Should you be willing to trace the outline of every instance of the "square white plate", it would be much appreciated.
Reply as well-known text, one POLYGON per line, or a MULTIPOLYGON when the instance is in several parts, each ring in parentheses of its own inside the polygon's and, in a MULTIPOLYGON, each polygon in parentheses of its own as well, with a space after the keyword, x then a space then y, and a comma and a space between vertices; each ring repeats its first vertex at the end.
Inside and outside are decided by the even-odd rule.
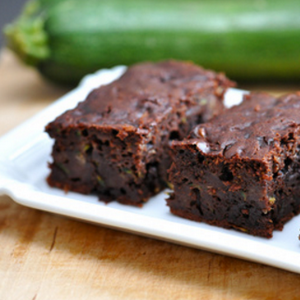
MULTIPOLYGON (((48 174, 47 162, 51 160, 50 154, 53 142, 44 131, 44 127, 47 123, 66 110, 75 107, 78 102, 84 99, 90 90, 102 84, 107 84, 121 75, 126 68, 121 66, 108 70, 103 70, 84 78, 78 88, 69 93, 32 118, 0 138, 0 194, 6 194, 22 205, 68 216, 118 229, 211 251, 265 264, 295 272, 300 273, 300 243, 298 239, 300 224, 300 216, 294 218, 286 224, 282 232, 275 231, 272 239, 266 239, 252 236, 232 230, 228 230, 183 219, 170 214, 169 210, 165 203, 166 193, 161 193, 153 198, 141 208, 126 206, 113 202, 106 204, 99 202, 96 196, 87 196, 71 192, 66 194, 60 190, 49 187, 44 180, 48 174)), ((228 106, 239 103, 244 91, 232 89, 226 93, 226 102, 228 106)))

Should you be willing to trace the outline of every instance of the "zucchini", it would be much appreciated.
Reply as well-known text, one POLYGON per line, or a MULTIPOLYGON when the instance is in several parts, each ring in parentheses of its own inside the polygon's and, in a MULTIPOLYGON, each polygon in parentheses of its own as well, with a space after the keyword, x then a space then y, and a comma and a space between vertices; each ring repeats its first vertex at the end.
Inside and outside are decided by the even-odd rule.
POLYGON ((208 2, 197 0, 112 0, 108 1, 90 0, 34 0, 28 2, 22 14, 16 21, 5 28, 8 46, 25 62, 36 67, 45 76, 60 83, 77 83, 81 77, 98 69, 121 64, 129 65, 141 61, 148 60, 155 61, 170 58, 184 60, 191 60, 205 67, 226 72, 228 76, 236 80, 296 80, 300 78, 300 0, 272 0, 258 1, 212 0, 208 2))

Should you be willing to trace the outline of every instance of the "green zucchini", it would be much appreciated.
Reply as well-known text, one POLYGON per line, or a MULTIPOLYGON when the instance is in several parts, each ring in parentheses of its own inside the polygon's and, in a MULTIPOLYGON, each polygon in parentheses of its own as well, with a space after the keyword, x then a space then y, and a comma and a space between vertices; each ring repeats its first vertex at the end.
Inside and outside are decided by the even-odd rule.
POLYGON ((193 61, 208 68, 226 72, 227 75, 236 80, 295 80, 300 79, 300 0, 258 0, 254 1, 218 0, 205 1, 197 0, 111 0, 107 1, 91 0, 34 0, 28 3, 23 13, 16 21, 5 28, 8 46, 19 55, 24 62, 36 66, 44 76, 62 83, 77 83, 81 77, 98 69, 123 64, 127 65, 146 60, 156 61, 169 58, 193 61))

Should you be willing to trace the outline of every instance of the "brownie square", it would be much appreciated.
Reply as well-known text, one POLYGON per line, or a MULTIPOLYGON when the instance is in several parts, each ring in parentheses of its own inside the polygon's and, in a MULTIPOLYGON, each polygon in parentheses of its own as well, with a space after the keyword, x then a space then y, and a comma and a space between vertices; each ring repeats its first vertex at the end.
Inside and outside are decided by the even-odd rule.
POLYGON ((51 173, 48 178, 48 182, 51 186, 87 194, 96 192, 103 201, 116 200, 124 204, 140 205, 153 195, 165 188, 168 184, 167 171, 171 163, 169 142, 172 140, 184 138, 196 124, 206 121, 225 109, 222 101, 225 90, 234 84, 223 75, 206 70, 189 62, 165 61, 157 63, 142 63, 130 67, 121 78, 112 83, 94 90, 88 96, 86 100, 82 102, 74 109, 66 112, 46 126, 46 130, 55 141, 52 153, 53 161, 50 165, 51 173))
POLYGON ((167 202, 172 213, 192 220, 201 221, 226 228, 233 228, 254 235, 270 238, 274 229, 281 230, 284 223, 300 212, 300 159, 299 155, 300 143, 299 137, 300 129, 300 93, 286 95, 280 98, 275 98, 267 94, 259 93, 253 93, 246 96, 243 103, 239 106, 234 107, 205 124, 196 126, 188 138, 183 141, 173 141, 173 148, 174 162, 170 170, 170 179, 175 188, 167 202))

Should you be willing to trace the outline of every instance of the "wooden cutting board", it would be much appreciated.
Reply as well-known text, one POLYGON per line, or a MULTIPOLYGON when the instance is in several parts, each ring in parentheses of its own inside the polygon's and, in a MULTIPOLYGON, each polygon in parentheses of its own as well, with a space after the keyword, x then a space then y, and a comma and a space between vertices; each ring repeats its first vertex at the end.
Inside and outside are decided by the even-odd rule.
MULTIPOLYGON (((63 217, 20 206, 6 196, 0 196, 0 299, 18 300, 63 299, 197 299, 213 300, 258 299, 300 299, 300 275, 253 263, 138 236, 84 223, 63 217)), ((0 55, 0 135, 27 119, 48 105, 68 90, 44 82, 35 71, 23 66, 5 49, 0 55)), ((264 89, 264 86, 251 86, 252 89, 264 89)))

